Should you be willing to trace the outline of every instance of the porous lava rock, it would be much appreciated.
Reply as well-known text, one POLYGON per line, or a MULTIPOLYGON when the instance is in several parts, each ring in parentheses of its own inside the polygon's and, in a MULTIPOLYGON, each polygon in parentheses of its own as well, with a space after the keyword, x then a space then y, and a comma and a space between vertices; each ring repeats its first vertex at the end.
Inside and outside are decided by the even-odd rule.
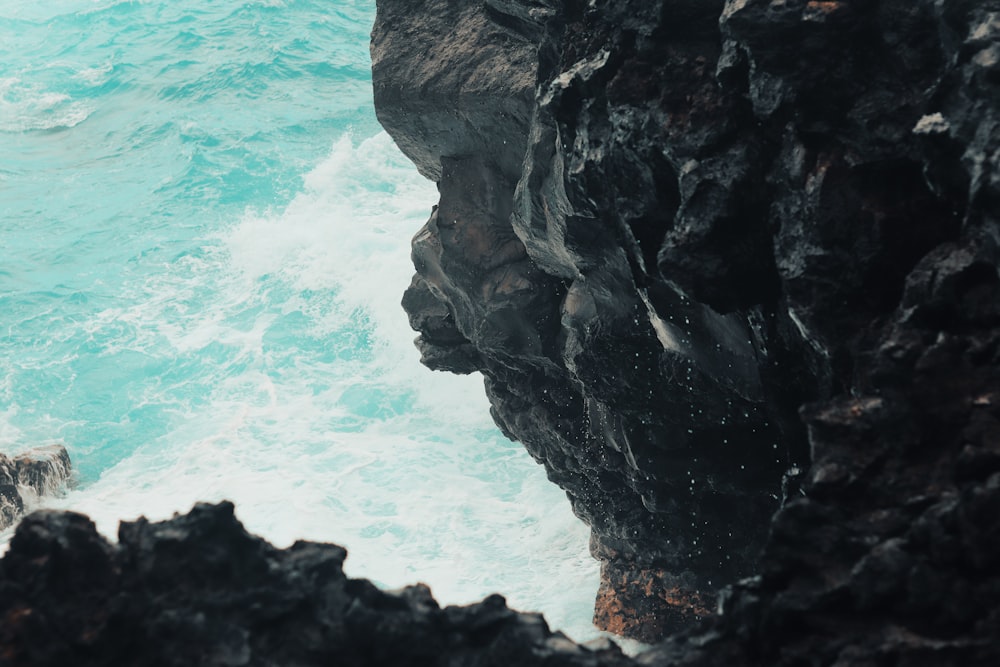
POLYGON ((542 463, 590 527, 603 578, 595 615, 601 625, 624 635, 661 642, 631 660, 607 646, 590 651, 548 631, 540 617, 513 613, 496 596, 472 607, 439 609, 422 586, 389 593, 344 576, 339 547, 302 543, 280 551, 244 533, 227 504, 201 507, 165 523, 125 523, 114 546, 78 514, 44 512, 24 518, 0 566, 0 665, 297 665, 332 664, 756 666, 995 666, 1000 661, 1000 1, 985 0, 379 0, 372 50, 376 106, 380 119, 421 172, 438 182, 440 201, 412 246, 417 273, 403 298, 425 363, 434 369, 483 373, 496 422, 542 463))
POLYGON ((0 453, 0 530, 5 530, 15 523, 23 514, 26 507, 25 494, 29 505, 40 497, 57 493, 66 487, 72 472, 70 457, 62 444, 52 444, 31 448, 13 456, 0 453))
POLYGON ((403 298, 424 364, 439 370, 482 373, 496 423, 535 456, 592 530, 592 553, 603 562, 595 619, 602 628, 647 641, 709 623, 720 601, 746 660, 795 661, 780 648, 795 637, 806 665, 856 660, 847 648, 872 641, 856 661, 918 660, 919 651, 958 661, 948 642, 995 628, 997 602, 995 505, 998 435, 998 255, 1000 4, 995 0, 379 0, 372 42, 375 102, 380 121, 423 174, 437 182, 441 200, 413 241, 414 279, 403 298), (717 600, 716 590, 738 582, 735 592, 717 600))
POLYGON ((382 592, 366 580, 348 578, 341 569, 347 552, 337 545, 299 542, 280 550, 247 533, 235 518, 232 503, 198 504, 188 514, 158 523, 142 519, 120 525, 117 545, 104 540, 87 517, 69 512, 38 511, 22 520, 0 565, 0 664, 4 667, 120 667, 124 665, 164 667, 432 666, 541 665, 573 667, 624 666, 632 663, 610 642, 586 649, 549 630, 540 615, 513 612, 497 594, 471 606, 439 608, 424 585, 411 586, 392 592, 382 592))

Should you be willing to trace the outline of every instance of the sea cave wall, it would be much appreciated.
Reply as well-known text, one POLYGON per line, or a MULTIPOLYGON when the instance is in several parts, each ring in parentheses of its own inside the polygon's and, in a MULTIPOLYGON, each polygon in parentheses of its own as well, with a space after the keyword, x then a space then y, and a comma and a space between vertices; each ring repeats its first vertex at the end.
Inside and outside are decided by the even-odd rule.
POLYGON ((203 506, 163 523, 123 523, 117 544, 108 543, 80 514, 41 511, 22 520, 0 565, 0 665, 634 665, 1000 665, 1000 1, 987 0, 379 0, 372 42, 375 102, 380 121, 423 174, 437 183, 441 198, 413 242, 414 278, 403 298, 424 364, 439 371, 482 373, 496 423, 539 461, 592 530, 592 552, 603 564, 594 620, 605 629, 656 644, 633 659, 606 643, 581 647, 550 631, 539 616, 511 612, 497 596, 466 608, 440 609, 422 586, 388 593, 342 574, 343 548, 305 543, 278 550, 242 530, 230 505, 203 506))

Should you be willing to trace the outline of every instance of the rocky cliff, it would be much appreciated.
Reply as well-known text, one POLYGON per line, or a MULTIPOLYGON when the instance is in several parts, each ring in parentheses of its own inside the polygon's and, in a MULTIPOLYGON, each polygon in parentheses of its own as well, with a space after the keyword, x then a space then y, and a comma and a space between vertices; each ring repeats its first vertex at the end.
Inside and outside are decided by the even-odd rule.
POLYGON ((437 182, 441 200, 412 243, 416 274, 403 299, 425 364, 434 369, 483 373, 497 424, 542 463, 592 530, 592 553, 603 562, 595 619, 601 628, 651 641, 712 615, 720 587, 759 573, 766 588, 794 590, 793 616, 824 599, 858 612, 902 596, 912 617, 929 616, 913 632, 956 624, 927 588, 957 581, 977 600, 948 601, 969 624, 996 606, 997 588, 981 587, 986 561, 1000 557, 986 506, 997 508, 997 329, 1000 312, 997 272, 999 4, 988 1, 651 0, 640 2, 525 0, 380 0, 372 47, 376 109, 384 126, 423 173, 437 182), (961 552, 980 564, 937 561, 935 539, 952 534, 974 496, 984 509, 961 552))
POLYGON ((538 617, 511 613, 497 597, 465 609, 440 609, 421 587, 388 594, 343 576, 339 547, 301 543, 280 551, 244 533, 227 506, 202 506, 169 522, 124 524, 115 547, 78 514, 40 513, 23 520, 0 567, 0 665, 544 664, 549 665, 997 665, 1000 659, 1000 4, 995 0, 381 0, 372 45, 376 105, 381 122, 424 174, 438 183, 441 199, 412 243, 416 274, 403 299, 425 364, 437 370, 483 373, 496 422, 542 463, 593 531, 593 554, 603 562, 596 622, 620 634, 661 642, 632 661, 608 646, 580 647, 549 631, 538 617))

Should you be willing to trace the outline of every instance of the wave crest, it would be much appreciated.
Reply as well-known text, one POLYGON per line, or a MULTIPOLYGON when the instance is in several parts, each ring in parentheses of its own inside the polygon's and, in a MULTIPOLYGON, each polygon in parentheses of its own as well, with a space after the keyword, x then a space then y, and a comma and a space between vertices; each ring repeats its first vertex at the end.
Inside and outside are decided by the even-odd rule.
POLYGON ((71 128, 86 120, 92 112, 92 108, 87 104, 74 100, 67 94, 39 89, 22 83, 17 77, 0 78, 0 132, 14 133, 18 132, 66 129, 71 128))

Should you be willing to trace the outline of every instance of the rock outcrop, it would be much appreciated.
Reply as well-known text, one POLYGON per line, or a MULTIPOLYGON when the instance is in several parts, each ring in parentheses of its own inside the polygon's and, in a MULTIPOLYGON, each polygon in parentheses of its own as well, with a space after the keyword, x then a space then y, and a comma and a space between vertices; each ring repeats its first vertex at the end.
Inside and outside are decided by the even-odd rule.
POLYGON ((70 479, 71 471, 71 464, 69 456, 64 446, 56 444, 29 449, 13 457, 0 453, 0 530, 5 530, 15 523, 26 510, 25 494, 30 505, 41 496, 56 494, 64 489, 70 479))
MULTIPOLYGON (((640 2, 528 0, 380 0, 372 47, 376 107, 380 120, 421 172, 438 183, 441 201, 412 243, 416 274, 403 299, 425 364, 437 370, 483 373, 495 421, 542 464, 592 530, 592 553, 603 562, 595 619, 604 629, 650 641, 712 616, 719 588, 759 573, 742 598, 783 600, 790 620, 834 599, 841 614, 894 606, 915 618, 941 602, 948 582, 973 565, 951 560, 934 593, 906 588, 941 570, 935 540, 959 540, 966 504, 994 503, 998 432, 998 206, 1000 7, 995 0, 652 0, 640 2)), ((997 605, 996 581, 982 588, 985 560, 965 580, 978 601, 962 597, 964 632, 997 605)), ((983 513, 964 552, 997 557, 994 528, 983 513)))
POLYGON ((347 552, 336 545, 299 542, 282 551, 247 533, 234 517, 232 504, 197 505, 189 514, 158 523, 141 520, 120 525, 118 545, 109 544, 83 515, 65 512, 39 511, 23 519, 0 565, 0 664, 4 667, 122 667, 186 667, 376 665, 410 666, 535 665, 574 667, 623 666, 632 663, 609 643, 586 649, 549 630, 541 616, 512 612, 498 595, 467 607, 439 608, 424 585, 391 592, 381 592, 368 581, 347 578, 341 569, 347 552))
POLYGON ((44 512, 23 519, 0 566, 0 665, 311 665, 315 664, 813 666, 998 665, 1000 657, 1000 0, 380 0, 373 40, 375 99, 381 121, 422 172, 439 183, 440 201, 412 246, 417 273, 404 298, 425 364, 439 370, 483 373, 497 423, 540 461, 593 531, 593 552, 604 566, 595 618, 607 629, 660 643, 632 660, 610 647, 582 648, 548 631, 540 617, 513 613, 496 596, 472 607, 440 609, 421 586, 387 594, 342 574, 343 549, 304 542, 280 551, 244 533, 228 505, 204 506, 168 522, 123 524, 117 545, 108 544, 80 515, 44 512))

